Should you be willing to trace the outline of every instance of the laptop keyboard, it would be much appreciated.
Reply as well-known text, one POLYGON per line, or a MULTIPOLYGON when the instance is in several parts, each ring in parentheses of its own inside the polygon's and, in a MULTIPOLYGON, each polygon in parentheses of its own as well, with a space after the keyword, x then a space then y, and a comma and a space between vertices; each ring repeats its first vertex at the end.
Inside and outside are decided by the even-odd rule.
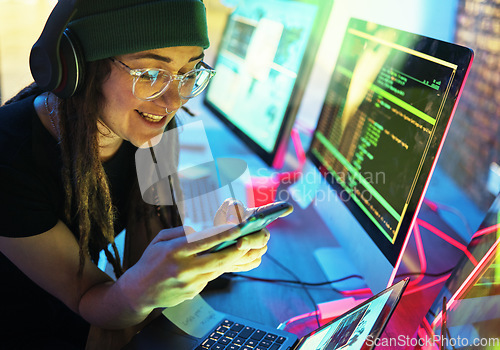
POLYGON ((203 343, 194 350, 203 350, 207 349, 214 350, 274 350, 283 349, 282 344, 286 341, 286 337, 280 336, 261 330, 238 323, 227 320, 225 320, 202 342, 203 343))

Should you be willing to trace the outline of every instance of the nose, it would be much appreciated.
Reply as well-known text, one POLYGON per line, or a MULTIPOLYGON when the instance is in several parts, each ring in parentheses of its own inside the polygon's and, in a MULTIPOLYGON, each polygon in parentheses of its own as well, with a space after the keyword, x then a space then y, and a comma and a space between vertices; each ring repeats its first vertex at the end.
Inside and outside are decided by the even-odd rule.
POLYGON ((181 108, 182 104, 182 100, 179 94, 178 86, 178 82, 174 81, 169 84, 167 90, 163 94, 153 101, 155 103, 168 111, 167 113, 174 111, 176 111, 181 108))

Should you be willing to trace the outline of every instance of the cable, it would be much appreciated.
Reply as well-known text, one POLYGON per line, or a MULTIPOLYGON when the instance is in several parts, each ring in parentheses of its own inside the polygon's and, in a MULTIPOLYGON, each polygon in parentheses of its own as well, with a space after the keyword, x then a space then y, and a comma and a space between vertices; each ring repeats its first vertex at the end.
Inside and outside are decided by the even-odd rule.
MULTIPOLYGON (((254 281, 269 283, 280 283, 295 284, 299 284, 303 286, 323 286, 332 284, 344 281, 353 278, 357 278, 362 279, 362 277, 358 275, 352 275, 344 277, 340 279, 320 282, 306 282, 294 280, 280 279, 273 279, 256 277, 235 273, 226 273, 225 275, 229 277, 237 277, 246 279, 254 281)), ((420 272, 412 272, 397 274, 396 276, 397 278, 417 275, 423 275, 429 277, 440 277, 450 273, 454 269, 452 268, 445 271, 437 273, 432 273, 428 272, 424 273, 420 272)), ((331 287, 335 292, 342 294, 344 291, 331 287)))
POLYGON ((303 285, 300 279, 290 270, 269 254, 266 254, 267 257, 277 265, 296 279, 301 285, 303 289, 306 293, 313 304, 314 305, 315 315, 316 321, 318 325, 318 327, 320 327, 320 323, 318 313, 319 315, 319 309, 318 311, 317 305, 314 299, 305 285, 303 285))
MULTIPOLYGON (((255 277, 240 274, 236 273, 226 273, 231 277, 239 277, 251 280, 270 283, 282 283, 295 284, 299 284, 303 286, 322 286, 340 282, 352 278, 358 278, 362 279, 362 277, 358 275, 353 275, 349 276, 339 279, 330 281, 318 282, 306 282, 294 280, 278 279, 271 279, 255 277)), ((338 293, 342 293, 342 291, 332 287, 333 290, 338 293)))
POLYGON ((469 236, 469 237, 473 235, 474 232, 472 230, 465 216, 458 209, 439 203, 430 200, 426 198, 424 198, 424 202, 434 211, 439 213, 438 209, 439 210, 447 211, 451 213, 456 215, 463 223, 469 236))

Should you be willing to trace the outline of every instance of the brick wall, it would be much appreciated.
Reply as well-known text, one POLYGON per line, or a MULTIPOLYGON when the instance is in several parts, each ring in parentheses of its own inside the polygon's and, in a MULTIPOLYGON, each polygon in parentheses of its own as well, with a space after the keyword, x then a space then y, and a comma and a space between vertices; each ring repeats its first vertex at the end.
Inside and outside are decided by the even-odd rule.
POLYGON ((457 28, 455 42, 473 49, 475 54, 474 61, 445 144, 439 163, 440 165, 481 209, 486 210, 495 197, 485 189, 491 162, 500 163, 500 0, 460 0, 457 15, 457 28))

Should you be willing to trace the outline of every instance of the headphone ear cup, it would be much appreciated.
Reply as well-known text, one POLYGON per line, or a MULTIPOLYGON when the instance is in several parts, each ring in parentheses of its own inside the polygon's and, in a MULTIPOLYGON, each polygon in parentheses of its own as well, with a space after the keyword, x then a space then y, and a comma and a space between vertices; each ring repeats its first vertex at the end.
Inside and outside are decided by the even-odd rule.
POLYGON ((85 72, 85 62, 83 52, 76 36, 68 29, 66 29, 61 37, 59 52, 62 70, 60 83, 53 91, 54 94, 61 98, 67 98, 73 96, 83 84, 85 72))

